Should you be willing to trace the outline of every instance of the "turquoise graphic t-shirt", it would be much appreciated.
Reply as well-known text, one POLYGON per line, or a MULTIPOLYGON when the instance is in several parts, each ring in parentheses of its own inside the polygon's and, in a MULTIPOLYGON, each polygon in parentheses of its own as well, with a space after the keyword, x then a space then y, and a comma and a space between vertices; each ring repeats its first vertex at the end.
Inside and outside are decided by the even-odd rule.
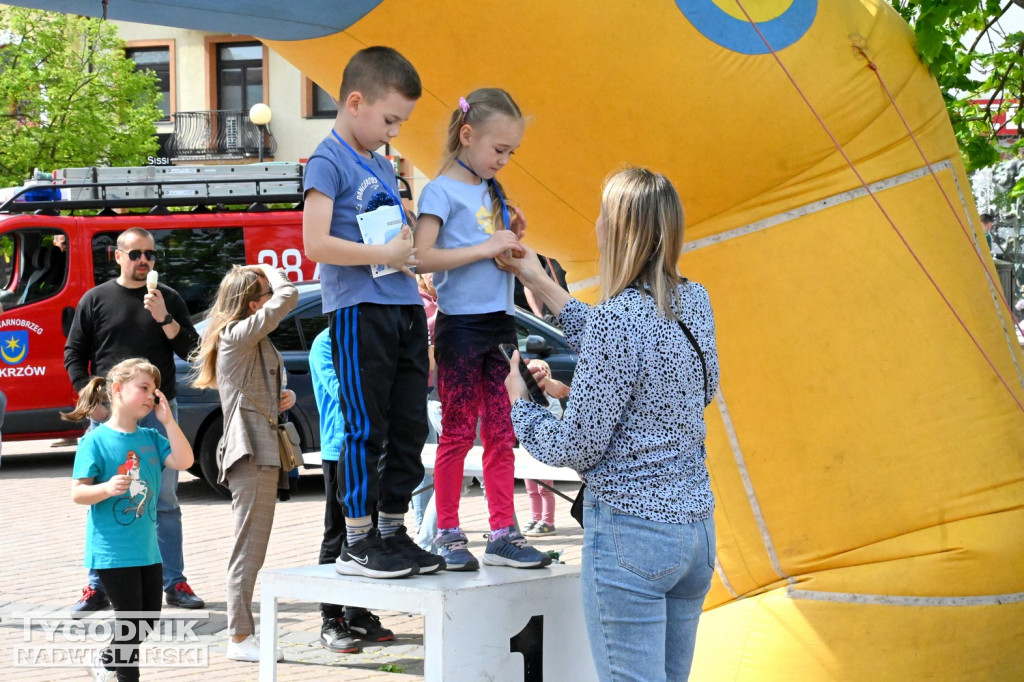
POLYGON ((90 506, 88 510, 84 565, 88 568, 102 569, 152 565, 161 562, 156 532, 156 507, 164 463, 170 452, 169 440, 154 429, 139 427, 132 433, 122 433, 102 424, 87 433, 80 442, 74 462, 73 479, 93 478, 95 483, 102 483, 119 474, 129 475, 133 479, 127 492, 90 506))

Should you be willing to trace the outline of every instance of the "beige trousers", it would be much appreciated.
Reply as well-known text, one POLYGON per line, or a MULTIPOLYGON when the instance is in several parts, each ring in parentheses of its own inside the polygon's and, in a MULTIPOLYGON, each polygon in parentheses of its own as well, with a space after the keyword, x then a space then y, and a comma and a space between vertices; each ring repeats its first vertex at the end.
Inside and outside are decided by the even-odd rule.
POLYGON ((275 509, 280 467, 254 465, 252 457, 246 457, 233 464, 227 473, 227 482, 232 494, 232 512, 235 530, 235 540, 229 562, 227 576, 227 614, 229 635, 248 635, 256 633, 252 610, 252 599, 257 575, 264 562, 271 532, 275 509))

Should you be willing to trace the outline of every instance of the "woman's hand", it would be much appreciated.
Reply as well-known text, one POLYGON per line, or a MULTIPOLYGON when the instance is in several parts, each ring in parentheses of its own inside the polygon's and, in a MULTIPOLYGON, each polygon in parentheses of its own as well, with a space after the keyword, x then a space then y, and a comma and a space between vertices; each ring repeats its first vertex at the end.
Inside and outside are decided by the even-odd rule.
POLYGON ((550 279, 542 266, 536 251, 524 245, 522 247, 523 252, 522 256, 514 256, 506 260, 507 269, 515 274, 525 287, 531 288, 550 279))
POLYGON ((294 406, 296 402, 296 394, 291 389, 285 389, 281 394, 280 404, 279 405, 279 411, 283 412, 294 406))
POLYGON ((519 398, 529 400, 529 394, 525 382, 522 378, 519 373, 520 356, 518 351, 514 351, 510 360, 510 372, 504 381, 509 397, 510 403, 514 403, 519 398))
POLYGON ((158 389, 154 390, 155 402, 153 410, 156 414, 156 417, 160 423, 166 425, 174 420, 171 409, 165 395, 158 389))

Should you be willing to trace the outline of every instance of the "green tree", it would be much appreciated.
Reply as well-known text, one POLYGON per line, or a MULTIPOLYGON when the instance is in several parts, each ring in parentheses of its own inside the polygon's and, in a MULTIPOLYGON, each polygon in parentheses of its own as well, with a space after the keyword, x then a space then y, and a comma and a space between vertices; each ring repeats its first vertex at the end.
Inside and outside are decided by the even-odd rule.
POLYGON ((1006 124, 997 122, 1003 114, 1016 125, 1024 127, 1024 111, 1017 108, 1024 90, 1024 31, 1003 31, 998 21, 1013 7, 1024 8, 1024 0, 890 0, 895 9, 908 21, 916 35, 918 53, 936 78, 944 95, 956 136, 969 172, 993 165, 1008 154, 1016 156, 1024 140, 1019 140, 1009 149, 999 142, 999 133, 1006 124))
POLYGON ((137 165, 157 150, 155 121, 163 117, 158 107, 159 94, 153 73, 135 71, 135 63, 126 57, 114 25, 98 19, 5 6, 0 12, 0 68, 0 187, 21 184, 36 167, 46 169, 100 165, 137 165))

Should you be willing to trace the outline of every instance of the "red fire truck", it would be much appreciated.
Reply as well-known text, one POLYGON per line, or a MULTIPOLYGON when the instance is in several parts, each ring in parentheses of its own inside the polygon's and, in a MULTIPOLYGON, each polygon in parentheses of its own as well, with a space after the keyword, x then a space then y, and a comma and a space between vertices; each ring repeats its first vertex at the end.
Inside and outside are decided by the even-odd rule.
POLYGON ((72 407, 76 398, 63 363, 65 341, 78 301, 89 288, 119 275, 113 255, 117 235, 129 227, 143 227, 154 235, 158 256, 156 265, 161 281, 178 290, 195 316, 210 306, 212 293, 230 264, 266 262, 284 269, 293 281, 318 279, 318 265, 304 258, 301 233, 301 163, 271 163, 240 166, 167 166, 54 170, 51 179, 4 191, 0 199, 0 384, 8 400, 3 432, 5 441, 79 435, 81 428, 60 420, 58 413, 72 407))

